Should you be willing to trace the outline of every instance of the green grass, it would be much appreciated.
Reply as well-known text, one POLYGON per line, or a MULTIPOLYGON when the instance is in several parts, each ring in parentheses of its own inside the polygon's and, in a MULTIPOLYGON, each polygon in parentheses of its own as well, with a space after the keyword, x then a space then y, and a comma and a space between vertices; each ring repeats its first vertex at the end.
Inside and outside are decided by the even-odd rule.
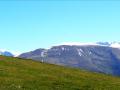
POLYGON ((36 61, 28 60, 24 60, 16 58, 0 56, 0 90, 120 90, 120 78, 118 77, 114 77, 102 74, 93 73, 77 69, 64 67, 50 64, 42 63, 36 61))

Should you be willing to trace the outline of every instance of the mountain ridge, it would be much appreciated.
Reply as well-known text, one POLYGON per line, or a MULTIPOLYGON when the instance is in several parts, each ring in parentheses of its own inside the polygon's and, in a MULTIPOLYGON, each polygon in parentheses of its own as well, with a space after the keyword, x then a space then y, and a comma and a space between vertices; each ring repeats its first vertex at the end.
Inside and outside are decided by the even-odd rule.
MULTIPOLYGON (((118 46, 118 48, 104 45, 86 44, 72 45, 74 44, 69 45, 65 44, 67 45, 60 45, 54 46, 49 49, 38 49, 34 51, 29 52, 21 54, 19 57, 22 58, 32 59, 35 60, 50 63, 60 65, 75 67, 91 71, 103 73, 114 75, 116 75, 120 76, 120 50, 118 46)), ((110 44, 113 46, 117 43, 114 43, 110 44)), ((104 44, 103 42, 102 44, 104 44)))
POLYGON ((89 46, 87 45, 91 46, 89 45, 96 46, 103 46, 115 48, 120 48, 120 42, 119 42, 113 41, 115 42, 94 42, 96 43, 92 42, 81 43, 79 42, 66 42, 59 44, 53 46, 57 46, 66 45, 75 46, 89 46))
MULTIPOLYGON (((86 70, 108 74, 120 76, 120 43, 118 42, 98 42, 94 43, 66 43, 58 45, 55 45, 48 49, 41 48, 39 49, 34 50, 29 52, 23 53, 17 56, 18 57, 27 59, 31 59, 44 62, 49 63, 60 65, 74 67, 80 68, 86 70)), ((15 57, 16 56, 11 53, 6 51, 2 51, 1 50, 0 55, 9 56, 15 57)))

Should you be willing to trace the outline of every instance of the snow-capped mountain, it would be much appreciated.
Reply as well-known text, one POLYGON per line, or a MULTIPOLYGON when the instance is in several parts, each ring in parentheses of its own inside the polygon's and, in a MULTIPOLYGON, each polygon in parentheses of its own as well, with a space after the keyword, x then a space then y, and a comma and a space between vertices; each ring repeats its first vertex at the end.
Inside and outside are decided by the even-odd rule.
POLYGON ((10 52, 4 50, 0 50, 0 55, 9 56, 13 56, 11 57, 15 56, 10 52))
POLYGON ((19 57, 22 58, 24 58, 36 60, 40 61, 54 64, 63 65, 67 66, 76 67, 87 70, 92 71, 104 73, 109 74, 115 75, 119 75, 120 77, 120 43, 116 42, 109 43, 107 42, 99 42, 95 43, 65 43, 57 45, 55 45, 52 47, 48 49, 38 49, 34 51, 29 52, 21 54, 19 57))

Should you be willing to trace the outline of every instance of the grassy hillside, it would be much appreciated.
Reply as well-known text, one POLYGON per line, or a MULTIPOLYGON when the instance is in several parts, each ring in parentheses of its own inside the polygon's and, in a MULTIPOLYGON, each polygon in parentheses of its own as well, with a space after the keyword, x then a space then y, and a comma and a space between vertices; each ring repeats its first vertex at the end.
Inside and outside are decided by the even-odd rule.
POLYGON ((0 56, 0 90, 120 90, 120 78, 116 77, 109 76, 101 74, 93 73, 88 72, 76 69, 68 68, 60 66, 48 64, 37 62, 29 60, 24 60, 16 58, 6 57, 0 56))

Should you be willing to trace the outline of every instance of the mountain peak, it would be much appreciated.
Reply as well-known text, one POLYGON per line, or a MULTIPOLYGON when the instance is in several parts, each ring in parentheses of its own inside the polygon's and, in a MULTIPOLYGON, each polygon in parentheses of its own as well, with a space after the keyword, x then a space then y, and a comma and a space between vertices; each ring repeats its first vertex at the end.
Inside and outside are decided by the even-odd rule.
POLYGON ((2 49, 0 51, 0 55, 7 56, 14 56, 12 53, 2 49))

